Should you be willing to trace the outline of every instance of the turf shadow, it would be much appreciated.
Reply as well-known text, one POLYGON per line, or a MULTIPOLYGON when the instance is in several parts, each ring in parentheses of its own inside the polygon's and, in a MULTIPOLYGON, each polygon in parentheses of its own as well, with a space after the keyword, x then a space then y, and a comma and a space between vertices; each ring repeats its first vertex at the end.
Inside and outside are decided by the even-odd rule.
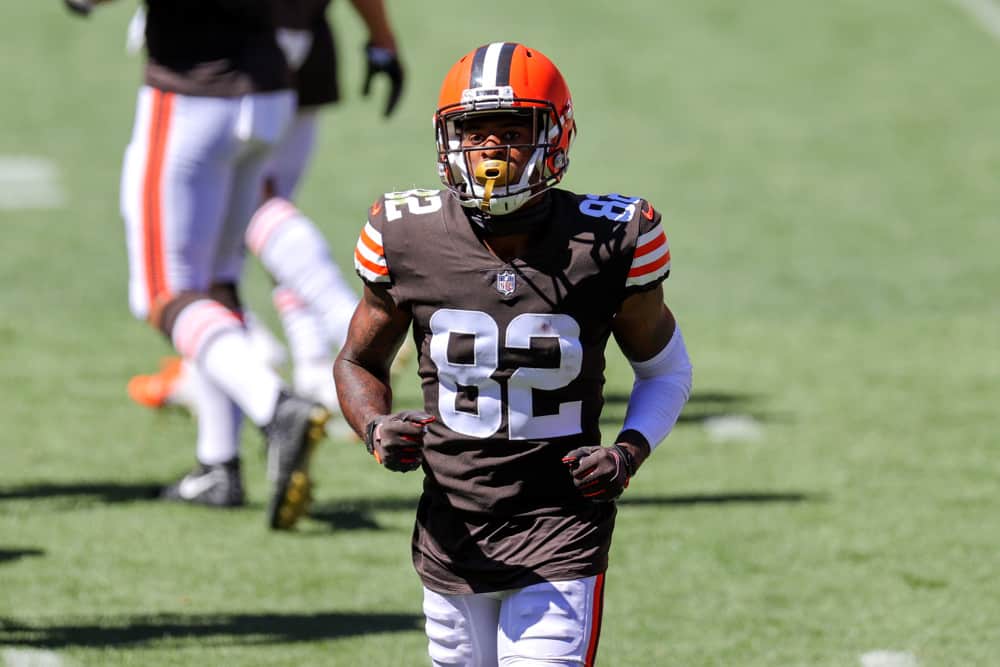
MULTIPOLYGON (((706 391, 693 393, 678 418, 679 424, 699 424, 713 418, 740 415, 748 416, 761 423, 770 422, 787 421, 789 416, 765 411, 759 409, 761 396, 755 394, 718 391, 706 391)), ((605 395, 605 404, 609 409, 601 416, 600 423, 606 425, 620 425, 625 415, 615 408, 627 406, 630 394, 617 392, 610 392, 605 395)))
POLYGON ((620 505, 645 506, 682 506, 748 504, 823 502, 827 499, 823 494, 813 494, 798 492, 730 492, 713 494, 709 493, 667 496, 641 496, 631 497, 626 494, 616 502, 620 505))
POLYGON ((49 625, 24 624, 14 619, 0 617, 0 645, 26 646, 42 649, 58 649, 70 647, 91 647, 108 648, 149 644, 164 640, 174 643, 194 640, 211 645, 263 645, 320 641, 367 634, 422 631, 423 615, 396 613, 319 612, 292 614, 267 613, 251 614, 163 614, 63 620, 49 625))
POLYGON ((93 481, 95 482, 41 483, 28 484, 12 487, 0 488, 0 500, 33 500, 69 497, 92 499, 97 502, 110 503, 124 503, 157 499, 163 485, 150 482, 133 483, 104 481, 93 481))
POLYGON ((36 548, 0 548, 0 564, 15 561, 26 557, 41 556, 45 554, 44 550, 36 548))
MULTIPOLYGON (((757 394, 716 391, 693 392, 688 401, 688 404, 710 403, 725 404, 729 405, 736 404, 745 404, 752 403, 760 398, 757 394)), ((609 405, 619 404, 623 405, 627 404, 630 396, 628 393, 614 392, 607 392, 604 396, 605 403, 609 405)))
POLYGON ((412 513, 416 510, 418 498, 371 498, 336 501, 313 505, 308 514, 310 519, 327 524, 331 530, 343 531, 348 530, 380 530, 379 526, 373 515, 374 511, 404 511, 412 513))

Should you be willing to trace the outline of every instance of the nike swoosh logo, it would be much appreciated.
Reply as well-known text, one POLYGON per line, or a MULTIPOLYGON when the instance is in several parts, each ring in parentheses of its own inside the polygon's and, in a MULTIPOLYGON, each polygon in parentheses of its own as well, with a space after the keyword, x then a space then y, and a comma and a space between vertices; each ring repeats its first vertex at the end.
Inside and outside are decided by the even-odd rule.
POLYGON ((370 212, 372 216, 377 216, 381 211, 383 206, 381 201, 377 201, 370 207, 370 212))
POLYGON ((654 210, 651 204, 645 201, 645 205, 641 212, 644 217, 651 221, 654 217, 654 210))
POLYGON ((215 474, 211 472, 198 477, 186 477, 182 479, 178 488, 178 494, 185 499, 193 499, 209 489, 215 484, 215 474))

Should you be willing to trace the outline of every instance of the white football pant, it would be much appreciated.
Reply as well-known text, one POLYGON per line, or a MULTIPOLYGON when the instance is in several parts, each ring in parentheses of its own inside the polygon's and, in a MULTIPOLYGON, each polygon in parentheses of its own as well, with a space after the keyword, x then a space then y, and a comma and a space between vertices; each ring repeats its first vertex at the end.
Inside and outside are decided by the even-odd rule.
POLYGON ((129 301, 134 316, 146 320, 153 308, 181 291, 206 291, 211 284, 239 282, 244 256, 243 234, 260 200, 263 175, 269 152, 285 134, 294 115, 295 95, 291 90, 232 98, 197 97, 174 94, 143 86, 139 91, 134 131, 125 155, 121 188, 121 206, 126 228, 130 272, 129 301))
POLYGON ((424 588, 423 610, 425 615, 430 657, 434 667, 525 667, 532 665, 588 667, 594 664, 600 631, 604 574, 577 580, 545 582, 514 590, 483 594, 445 595, 424 588))

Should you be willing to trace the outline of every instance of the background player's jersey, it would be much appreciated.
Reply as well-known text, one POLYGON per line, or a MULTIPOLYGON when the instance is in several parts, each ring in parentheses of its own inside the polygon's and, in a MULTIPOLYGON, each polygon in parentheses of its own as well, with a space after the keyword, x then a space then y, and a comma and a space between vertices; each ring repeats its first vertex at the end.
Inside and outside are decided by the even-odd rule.
POLYGON ((416 567, 430 588, 446 592, 517 587, 541 577, 552 579, 588 576, 604 571, 614 516, 614 504, 594 504, 580 496, 560 458, 576 446, 599 444, 606 346, 614 316, 628 294, 657 286, 669 273, 670 254, 659 216, 645 200, 617 195, 579 195, 556 189, 549 193, 549 223, 526 256, 502 262, 480 242, 464 210, 450 194, 425 189, 387 195, 374 203, 355 252, 356 268, 366 283, 384 286, 399 307, 411 312, 426 411, 437 416, 425 438, 425 484, 414 542, 416 567))
POLYGON ((285 52, 292 73, 300 107, 310 107, 333 103, 339 100, 338 72, 335 39, 327 18, 327 10, 332 0, 284 0, 279 2, 277 14, 278 40, 285 52))
POLYGON ((266 92, 288 88, 291 84, 285 60, 278 46, 275 35, 276 13, 280 0, 146 0, 147 8, 145 36, 148 56, 145 79, 149 86, 165 91, 194 96, 230 97, 259 92, 266 92))

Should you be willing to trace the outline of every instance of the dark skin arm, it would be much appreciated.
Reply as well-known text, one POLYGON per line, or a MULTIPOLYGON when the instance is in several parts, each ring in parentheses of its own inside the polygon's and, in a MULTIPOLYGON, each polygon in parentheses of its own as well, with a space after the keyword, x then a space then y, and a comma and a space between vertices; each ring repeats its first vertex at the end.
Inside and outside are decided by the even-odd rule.
MULTIPOLYGON (((661 286, 633 295, 625 299, 612 324, 612 331, 616 341, 627 358, 634 361, 644 361, 653 357, 665 347, 673 335, 676 324, 675 318, 669 308, 665 305, 663 291, 661 286)), ((638 468, 650 454, 650 445, 641 434, 633 430, 626 430, 619 434, 615 443, 627 448, 632 455, 638 468)))
POLYGON ((334 376, 342 413, 355 432, 364 439, 366 425, 374 418, 391 413, 392 393, 390 382, 390 366, 410 327, 411 317, 409 312, 397 308, 389 294, 382 288, 366 285, 360 302, 351 320, 347 339, 334 364, 334 376))
POLYGON ((351 0, 351 3, 368 28, 370 36, 370 43, 374 46, 385 48, 394 52, 397 50, 393 31, 390 25, 386 9, 383 0, 351 0))

